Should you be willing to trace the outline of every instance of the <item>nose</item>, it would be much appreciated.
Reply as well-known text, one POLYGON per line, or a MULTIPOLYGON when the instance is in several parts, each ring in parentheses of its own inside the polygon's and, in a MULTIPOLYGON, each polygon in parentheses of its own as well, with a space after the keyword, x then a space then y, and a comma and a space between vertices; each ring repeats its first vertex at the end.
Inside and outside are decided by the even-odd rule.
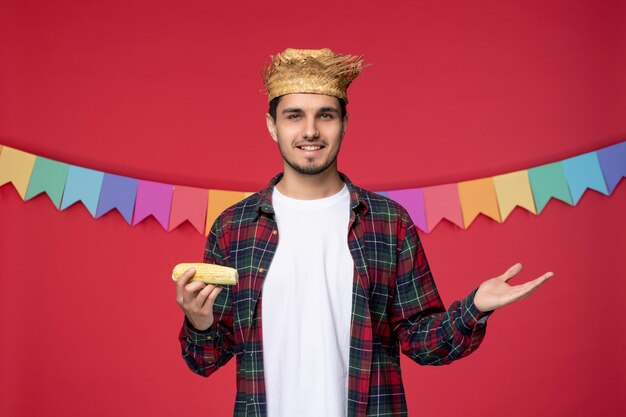
POLYGON ((311 118, 306 121, 306 122, 303 133, 303 137, 306 138, 318 138, 319 136, 319 131, 316 124, 316 118, 311 118))

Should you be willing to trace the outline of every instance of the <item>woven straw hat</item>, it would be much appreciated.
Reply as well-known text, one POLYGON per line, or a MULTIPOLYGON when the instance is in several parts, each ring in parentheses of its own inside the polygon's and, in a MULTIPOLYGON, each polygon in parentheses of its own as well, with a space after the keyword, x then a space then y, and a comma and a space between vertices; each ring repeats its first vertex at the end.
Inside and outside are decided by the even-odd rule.
POLYGON ((335 53, 328 48, 318 49, 300 49, 288 48, 282 52, 271 57, 271 62, 262 69, 262 76, 268 96, 268 101, 285 94, 296 93, 309 93, 329 95, 344 99, 348 103, 346 90, 352 81, 361 74, 363 56, 343 55, 335 53))

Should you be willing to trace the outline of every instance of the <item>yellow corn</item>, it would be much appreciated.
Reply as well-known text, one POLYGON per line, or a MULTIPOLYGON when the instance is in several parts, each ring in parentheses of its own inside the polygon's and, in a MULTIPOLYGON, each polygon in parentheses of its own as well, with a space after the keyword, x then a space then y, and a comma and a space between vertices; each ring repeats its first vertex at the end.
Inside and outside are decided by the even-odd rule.
POLYGON ((234 268, 227 267, 213 264, 201 263, 180 263, 173 268, 172 279, 176 281, 190 268, 195 268, 195 273, 189 282, 194 281, 201 281, 206 284, 235 285, 238 281, 238 271, 234 268))

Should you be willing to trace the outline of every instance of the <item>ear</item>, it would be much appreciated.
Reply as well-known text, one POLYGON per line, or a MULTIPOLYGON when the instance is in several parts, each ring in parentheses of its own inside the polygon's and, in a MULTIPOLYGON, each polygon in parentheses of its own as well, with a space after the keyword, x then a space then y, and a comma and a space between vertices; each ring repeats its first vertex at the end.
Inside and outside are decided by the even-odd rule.
POLYGON ((343 119, 341 136, 343 140, 343 138, 347 129, 349 118, 349 114, 347 111, 343 119))
POLYGON ((266 122, 268 130, 269 133, 273 140, 277 142, 276 126, 274 121, 270 114, 266 112, 266 122))

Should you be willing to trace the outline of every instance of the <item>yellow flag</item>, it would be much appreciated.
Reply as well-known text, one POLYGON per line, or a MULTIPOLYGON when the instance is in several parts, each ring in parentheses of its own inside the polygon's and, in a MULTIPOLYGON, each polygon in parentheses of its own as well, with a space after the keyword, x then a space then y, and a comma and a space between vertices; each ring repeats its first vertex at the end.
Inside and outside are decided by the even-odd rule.
POLYGON ((537 214, 530 184, 527 170, 523 170, 492 177, 493 178, 503 222, 517 205, 522 207, 534 214, 537 214))
POLYGON ((21 151, 7 146, 3 146, 0 156, 0 186, 10 182, 13 184, 23 200, 24 200, 28 187, 36 158, 36 155, 21 151))

